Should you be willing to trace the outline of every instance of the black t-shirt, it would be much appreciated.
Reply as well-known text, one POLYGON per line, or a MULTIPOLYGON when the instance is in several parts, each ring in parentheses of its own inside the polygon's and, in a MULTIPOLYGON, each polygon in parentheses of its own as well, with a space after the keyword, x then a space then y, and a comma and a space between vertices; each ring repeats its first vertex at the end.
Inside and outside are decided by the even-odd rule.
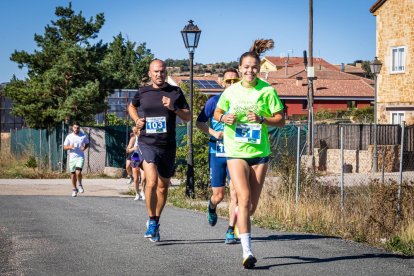
POLYGON ((150 86, 145 86, 139 89, 132 101, 132 105, 140 109, 140 118, 146 118, 146 124, 141 130, 139 138, 140 142, 151 145, 172 146, 176 147, 176 116, 175 112, 171 111, 167 108, 163 106, 162 99, 163 96, 169 97, 173 102, 175 107, 179 109, 189 109, 189 106, 181 89, 178 87, 167 84, 164 88, 157 89, 150 86))

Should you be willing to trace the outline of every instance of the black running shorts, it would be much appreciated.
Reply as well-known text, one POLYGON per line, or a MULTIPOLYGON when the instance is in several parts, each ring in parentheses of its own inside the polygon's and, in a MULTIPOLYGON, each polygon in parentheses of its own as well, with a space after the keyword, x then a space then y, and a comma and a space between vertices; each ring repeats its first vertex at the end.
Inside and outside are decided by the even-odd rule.
POLYGON ((157 166, 157 170, 159 175, 164 178, 170 178, 174 175, 175 171, 176 146, 160 146, 148 145, 144 143, 139 143, 139 151, 141 160, 145 160, 148 163, 153 163, 157 166))

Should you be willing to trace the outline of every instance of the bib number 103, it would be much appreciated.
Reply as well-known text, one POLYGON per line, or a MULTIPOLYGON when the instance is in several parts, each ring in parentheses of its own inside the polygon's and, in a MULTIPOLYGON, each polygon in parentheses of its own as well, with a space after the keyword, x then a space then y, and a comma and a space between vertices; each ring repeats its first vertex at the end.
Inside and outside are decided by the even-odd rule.
POLYGON ((146 133, 165 133, 167 132, 166 125, 166 118, 164 117, 147 117, 146 120, 146 133))

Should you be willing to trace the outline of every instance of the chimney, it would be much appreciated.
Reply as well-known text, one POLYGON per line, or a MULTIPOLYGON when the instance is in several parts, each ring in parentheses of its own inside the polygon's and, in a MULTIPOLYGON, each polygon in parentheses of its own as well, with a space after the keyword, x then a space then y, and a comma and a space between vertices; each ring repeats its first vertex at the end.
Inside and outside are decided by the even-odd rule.
POLYGON ((299 86, 299 82, 303 83, 302 82, 303 78, 304 77, 298 76, 296 78, 296 86, 299 86))

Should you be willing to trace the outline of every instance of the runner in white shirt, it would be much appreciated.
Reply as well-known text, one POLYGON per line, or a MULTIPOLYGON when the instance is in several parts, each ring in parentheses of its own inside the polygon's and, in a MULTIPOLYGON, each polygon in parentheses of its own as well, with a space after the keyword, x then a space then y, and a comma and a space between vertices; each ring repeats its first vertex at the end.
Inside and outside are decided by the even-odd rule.
POLYGON ((84 150, 88 148, 90 143, 88 137, 82 132, 80 132, 80 127, 79 123, 74 123, 72 126, 72 133, 67 136, 64 142, 64 150, 69 150, 69 167, 71 174, 72 188, 72 197, 77 197, 78 192, 83 193, 84 189, 82 183, 82 170, 84 163, 84 150), (77 188, 77 181, 79 186, 77 188))

